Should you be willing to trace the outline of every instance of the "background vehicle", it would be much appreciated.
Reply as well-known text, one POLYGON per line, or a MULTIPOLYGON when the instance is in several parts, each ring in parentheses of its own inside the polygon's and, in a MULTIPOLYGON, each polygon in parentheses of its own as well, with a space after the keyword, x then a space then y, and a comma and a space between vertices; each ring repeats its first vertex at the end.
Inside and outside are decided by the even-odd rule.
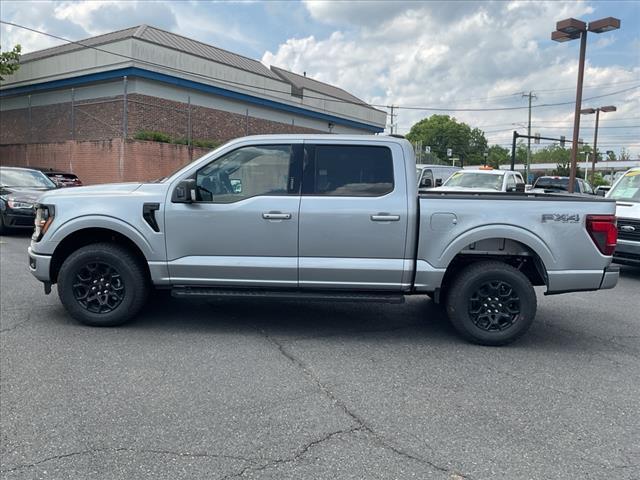
POLYGON ((640 266, 640 167, 631 169, 618 179, 607 195, 607 198, 616 200, 617 206, 617 219, 619 235, 619 239, 618 244, 614 253, 614 262, 629 265, 640 266))
MULTIPOLYGON (((549 193, 562 192, 568 192, 569 181, 569 177, 555 176, 540 176, 534 182, 531 192, 549 193)), ((589 194, 593 194, 595 193, 591 185, 586 181, 576 177, 574 187, 574 193, 589 194)))
POLYGON ((416 165, 417 179, 419 188, 430 188, 442 185, 442 183, 448 179, 455 171, 463 170, 459 167, 442 165, 433 165, 422 164, 416 165))
POLYGON ((55 189, 56 185, 39 171, 31 169, 8 167, 0 167, 0 233, 10 228, 33 228, 35 216, 35 203, 42 193, 47 190, 55 189))
POLYGON ((461 170, 452 174, 442 185, 434 190, 439 191, 462 191, 466 190, 478 192, 523 192, 525 188, 524 180, 519 172, 489 169, 485 169, 461 170))
POLYGON ((604 197, 611 188, 611 186, 609 185, 601 185, 597 187, 596 187, 594 191, 595 195, 602 196, 604 197))
POLYGON ((619 269, 610 266, 616 238, 615 202, 595 197, 427 191, 418 196, 414 152, 409 141, 392 137, 352 135, 267 135, 236 139, 188 165, 164 181, 150 184, 119 184, 56 190, 41 198, 28 260, 32 273, 45 284, 45 293, 57 282, 59 298, 72 316, 88 325, 118 325, 132 318, 142 307, 150 287, 171 288, 174 296, 197 298, 212 296, 236 297, 305 298, 332 300, 402 302, 405 295, 428 294, 446 306, 449 317, 462 336, 474 342, 490 345, 509 343, 524 334, 535 317, 536 299, 533 285, 546 285, 548 294, 614 287, 619 269))
POLYGON ((40 167, 31 167, 35 170, 38 170, 42 172, 60 188, 69 187, 82 186, 82 183, 78 176, 72 173, 61 171, 55 170, 50 168, 40 167))

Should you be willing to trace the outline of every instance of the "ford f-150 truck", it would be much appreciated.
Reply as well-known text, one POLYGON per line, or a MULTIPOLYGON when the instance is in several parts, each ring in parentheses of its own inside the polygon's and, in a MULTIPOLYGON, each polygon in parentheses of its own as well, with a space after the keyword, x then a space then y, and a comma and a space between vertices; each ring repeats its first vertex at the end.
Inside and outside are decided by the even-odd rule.
POLYGON ((611 263, 617 237, 614 200, 554 194, 429 192, 418 194, 414 153, 409 141, 389 136, 269 135, 235 139, 169 176, 151 183, 130 183, 63 189, 42 195, 37 209, 36 226, 29 251, 30 269, 49 293, 55 282, 62 303, 77 320, 93 326, 116 326, 139 313, 151 288, 167 288, 180 297, 236 296, 398 302, 408 295, 428 295, 436 302, 443 303, 455 328, 469 341, 490 345, 505 344, 521 336, 530 327, 536 312, 534 285, 545 286, 548 294, 613 288, 620 272, 611 263))

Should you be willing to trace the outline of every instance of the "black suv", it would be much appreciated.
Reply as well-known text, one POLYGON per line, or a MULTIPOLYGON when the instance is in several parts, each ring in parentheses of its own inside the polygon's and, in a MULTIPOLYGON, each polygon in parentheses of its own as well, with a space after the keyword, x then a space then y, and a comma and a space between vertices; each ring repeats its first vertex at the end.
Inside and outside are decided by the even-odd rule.
POLYGON ((56 185, 45 175, 40 171, 26 168, 8 167, 0 167, 0 233, 4 233, 8 228, 33 228, 35 219, 35 204, 42 193, 47 190, 55 189, 56 185))

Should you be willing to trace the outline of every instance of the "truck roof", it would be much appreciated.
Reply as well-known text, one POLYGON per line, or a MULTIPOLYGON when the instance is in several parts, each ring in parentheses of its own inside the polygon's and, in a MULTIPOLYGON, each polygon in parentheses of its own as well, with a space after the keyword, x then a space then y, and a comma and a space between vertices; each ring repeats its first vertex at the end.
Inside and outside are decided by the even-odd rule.
POLYGON ((255 135, 240 137, 231 141, 242 140, 290 140, 321 140, 350 141, 379 142, 404 144, 409 143, 406 139, 388 135, 374 135, 352 134, 265 134, 263 135, 255 135))

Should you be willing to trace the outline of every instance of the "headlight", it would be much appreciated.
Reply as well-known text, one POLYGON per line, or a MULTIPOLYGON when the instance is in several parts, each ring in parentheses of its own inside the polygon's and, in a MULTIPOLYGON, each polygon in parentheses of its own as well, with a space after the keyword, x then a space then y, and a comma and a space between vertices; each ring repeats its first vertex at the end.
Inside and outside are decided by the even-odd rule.
POLYGON ((31 209, 35 206, 31 203, 16 200, 11 198, 9 198, 7 202, 9 208, 14 209, 31 209))
POLYGON ((49 228, 54 219, 55 213, 55 208, 51 205, 37 205, 36 212, 35 224, 35 228, 34 232, 32 236, 32 240, 36 242, 40 241, 49 228))

